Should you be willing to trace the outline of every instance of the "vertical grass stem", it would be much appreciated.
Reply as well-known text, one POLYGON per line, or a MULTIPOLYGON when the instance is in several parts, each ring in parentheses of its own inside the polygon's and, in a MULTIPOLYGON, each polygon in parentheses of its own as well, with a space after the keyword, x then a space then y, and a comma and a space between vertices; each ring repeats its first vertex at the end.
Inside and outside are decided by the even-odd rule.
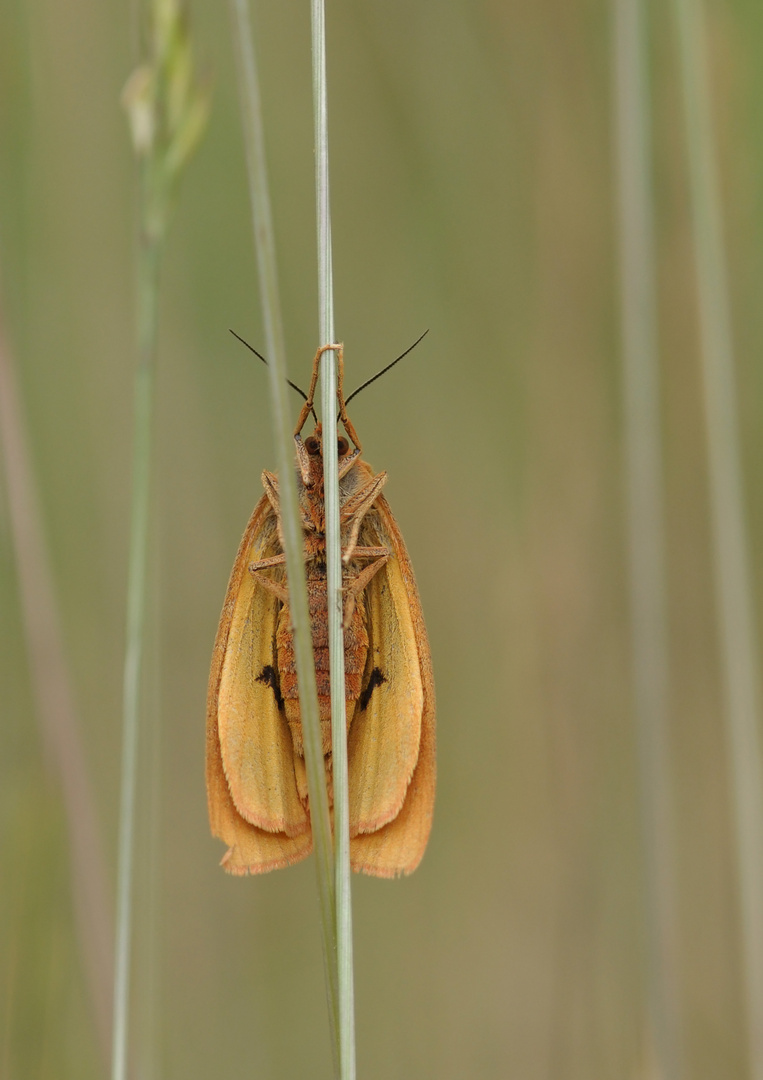
POLYGON ((631 638, 640 775, 640 800, 646 883, 647 984, 651 1037, 661 1080, 679 1080, 682 1074, 678 983, 675 954, 676 939, 673 822, 668 743, 668 670, 661 441, 659 418, 659 380, 655 306, 656 280, 653 239, 649 102, 644 0, 613 0, 614 123, 617 161, 625 443, 625 474, 630 575, 631 638))
POLYGON ((712 136, 707 49, 702 11, 696 0, 674 0, 686 121, 691 207, 698 292, 702 370, 707 430, 716 597, 719 616, 727 734, 731 772, 737 852, 750 1076, 763 1080, 763 794, 761 767, 758 647, 752 604, 754 594, 746 532, 728 283, 725 260, 718 176, 712 136))
POLYGON ((159 265, 180 178, 202 135, 208 114, 208 92, 196 82, 191 39, 182 0, 155 0, 148 6, 147 61, 133 71, 121 96, 128 116, 134 149, 140 163, 140 231, 137 258, 137 324, 138 362, 135 378, 133 467, 123 698, 123 732, 117 892, 112 1080, 125 1080, 127 1072, 135 818, 142 663, 145 641, 152 429, 158 321, 159 265))
MULTIPOLYGON (((337 442, 336 435, 337 398, 337 368, 334 350, 323 354, 321 376, 321 398, 324 429, 323 452, 326 529, 328 621, 331 696, 337 938, 337 958, 339 998, 340 1076, 343 1080, 355 1080, 354 991, 353 976, 351 884, 349 845, 349 814, 341 541, 337 442)), ((333 274, 330 206, 325 14, 325 0, 311 0, 316 203, 319 299, 319 334, 321 343, 334 343, 333 274)))
POLYGON ((135 382, 132 504, 128 577, 126 643, 123 696, 123 728, 118 856, 112 1080, 125 1080, 127 1073, 129 999, 132 926, 132 892, 140 696, 146 605, 146 575, 150 494, 151 429, 152 425, 157 324, 160 242, 155 236, 143 234, 138 261, 138 297, 137 308, 139 359, 135 382))

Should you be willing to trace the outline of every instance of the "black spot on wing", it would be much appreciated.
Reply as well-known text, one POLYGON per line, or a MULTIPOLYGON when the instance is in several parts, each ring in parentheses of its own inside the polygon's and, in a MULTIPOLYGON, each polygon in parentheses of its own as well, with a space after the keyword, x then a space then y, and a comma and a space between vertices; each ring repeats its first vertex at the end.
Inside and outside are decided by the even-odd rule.
POLYGON ((255 681, 261 682, 272 688, 276 699, 277 706, 281 711, 284 703, 280 691, 280 687, 277 673, 274 667, 270 665, 265 665, 255 681))
POLYGON ((387 681, 386 678, 379 667, 375 667, 372 671, 367 685, 362 691, 359 700, 360 710, 364 711, 367 707, 373 692, 375 688, 387 681))

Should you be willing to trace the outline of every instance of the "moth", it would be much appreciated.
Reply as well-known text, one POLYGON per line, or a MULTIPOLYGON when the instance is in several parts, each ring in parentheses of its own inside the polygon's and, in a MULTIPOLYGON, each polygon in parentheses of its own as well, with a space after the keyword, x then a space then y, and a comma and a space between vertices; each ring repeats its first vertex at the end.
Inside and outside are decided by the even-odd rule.
MULTIPOLYGON (((350 854, 352 870, 383 878, 412 873, 422 858, 430 834, 435 788, 435 702, 430 652, 417 588, 403 539, 382 491, 388 475, 374 472, 361 456, 361 444, 348 416, 343 388, 344 366, 341 345, 321 347, 314 358, 311 384, 294 433, 300 510, 324 760, 331 804, 332 777, 322 424, 303 440, 301 432, 311 413, 321 357, 329 347, 337 352, 339 417, 347 437, 337 433, 339 462, 349 790, 350 854)), ((248 523, 232 569, 213 652, 208 693, 206 775, 211 832, 229 846, 221 865, 237 876, 271 871, 303 860, 312 850, 310 813, 284 554, 277 475, 262 473, 264 492, 248 523)))

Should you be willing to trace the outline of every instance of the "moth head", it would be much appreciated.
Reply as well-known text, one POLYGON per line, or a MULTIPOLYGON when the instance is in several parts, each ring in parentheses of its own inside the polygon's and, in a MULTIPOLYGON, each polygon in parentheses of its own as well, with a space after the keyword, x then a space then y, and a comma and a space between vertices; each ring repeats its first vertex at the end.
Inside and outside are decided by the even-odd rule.
MULTIPOLYGON (((295 442, 298 468, 304 485, 307 489, 322 488, 323 482, 323 438, 322 425, 318 423, 311 434, 303 440, 300 434, 295 435, 295 442)), ((351 449, 351 443, 345 435, 337 434, 337 449, 340 479, 351 467, 361 451, 351 449)))
MULTIPOLYGON (((318 425, 312 434, 307 437, 304 441, 304 446, 308 456, 312 458, 322 457, 322 434, 321 425, 318 425)), ((350 444, 348 439, 344 435, 339 435, 337 439, 337 446, 338 456, 340 460, 346 457, 350 450, 350 444)))

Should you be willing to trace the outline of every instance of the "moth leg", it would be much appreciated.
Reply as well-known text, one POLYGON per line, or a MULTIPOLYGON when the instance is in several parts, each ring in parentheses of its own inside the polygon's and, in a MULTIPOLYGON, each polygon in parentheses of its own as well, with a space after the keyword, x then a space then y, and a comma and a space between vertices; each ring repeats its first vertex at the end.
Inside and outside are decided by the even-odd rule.
POLYGON ((339 462, 339 478, 342 479, 349 471, 360 456, 362 451, 356 448, 339 462))
POLYGON ((343 345, 336 346, 337 354, 337 395, 339 407, 339 417, 343 424, 348 435, 352 440, 359 452, 362 449, 356 432, 347 414, 343 386, 344 372, 343 345))
POLYGON ((341 388, 341 381, 343 372, 342 349, 341 344, 327 344, 318 349, 314 358, 312 376, 306 401, 302 408, 294 433, 295 439, 299 436, 308 416, 313 409, 315 389, 317 384, 321 357, 325 351, 336 351, 338 355, 340 375, 338 384, 341 388))
POLYGON ((280 503, 278 481, 277 475, 265 470, 261 475, 261 480, 265 494, 275 514, 278 535, 282 548, 284 547, 284 540, 280 508, 280 503))
MULTIPOLYGON (((266 470, 261 474, 261 481, 266 495, 273 509, 276 516, 279 539, 283 547, 283 534, 280 507, 279 485, 277 475, 266 470)), ((303 527, 306 531, 315 532, 315 526, 306 514, 304 510, 300 505, 300 519, 303 527)))
POLYGON ((313 368, 310 385, 306 401, 302 408, 294 433, 295 439, 300 433, 313 406, 314 396, 318 375, 320 358, 324 349, 319 349, 317 352, 313 362, 313 368))
POLYGON ((383 547, 376 548, 356 548, 355 557, 373 557, 375 561, 366 566, 355 578, 351 580, 345 588, 345 607, 343 625, 345 629, 350 625, 354 614, 357 598, 366 587, 375 575, 390 558, 390 551, 383 547))
POLYGON ((375 561, 366 566, 356 577, 350 584, 349 593, 354 596, 359 595, 372 579, 375 575, 390 558, 390 552, 384 548, 368 548, 366 549, 357 549, 357 553, 362 554, 367 553, 369 557, 375 557, 375 561))
POLYGON ((312 481, 310 477, 310 468, 308 455, 300 433, 295 433, 294 439, 296 455, 301 477, 304 485, 308 488, 312 486, 312 481))
POLYGON ((306 400, 298 419, 293 436, 298 464, 302 480, 306 487, 310 487, 310 470, 308 458, 301 435, 301 431, 308 416, 313 411, 314 397, 318 376, 320 359, 324 351, 333 346, 324 346, 317 351, 314 359, 311 380, 306 400))
POLYGON ((285 565, 285 553, 251 563, 248 567, 249 571, 258 583, 273 594, 283 603, 288 602, 288 590, 286 585, 271 578, 260 572, 264 569, 285 565))
POLYGON ((301 431, 308 416, 313 409, 314 395, 318 377, 321 356, 327 351, 335 351, 337 355, 337 395, 339 406, 339 416, 348 435, 359 453, 362 449, 356 431, 347 414, 343 388, 344 371, 343 352, 343 344, 333 343, 319 347, 313 362, 313 370, 307 398, 302 408, 295 430, 295 441, 301 441, 301 431))
POLYGON ((340 518, 343 523, 349 520, 357 513, 362 517, 372 504, 387 481, 387 472, 381 472, 375 476, 362 488, 345 500, 340 509, 340 518))
POLYGON ((353 558, 373 558, 378 559, 383 557, 385 563, 391 554, 387 547, 381 546, 374 546, 372 547, 356 547, 353 553, 353 558))
POLYGON ((353 556, 363 518, 371 507, 388 479, 385 471, 370 479, 368 484, 344 502, 340 511, 340 519, 343 523, 351 521, 352 525, 349 538, 343 554, 343 560, 346 564, 353 556))
POLYGON ((285 604, 288 602, 288 588, 284 585, 250 568, 250 571, 257 582, 268 591, 274 594, 278 600, 285 604))
POLYGON ((261 475, 261 480, 264 490, 273 509, 278 514, 280 507, 278 480, 277 475, 266 470, 261 475))

